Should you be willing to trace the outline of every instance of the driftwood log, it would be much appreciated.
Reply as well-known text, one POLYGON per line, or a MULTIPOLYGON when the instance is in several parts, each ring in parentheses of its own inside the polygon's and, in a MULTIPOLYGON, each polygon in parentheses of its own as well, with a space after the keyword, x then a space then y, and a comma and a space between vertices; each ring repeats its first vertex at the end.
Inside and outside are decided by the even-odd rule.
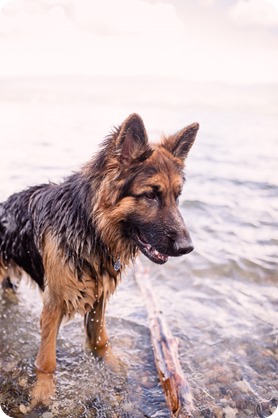
POLYGON ((166 401, 172 417, 188 418, 192 418, 193 402, 188 383, 186 378, 183 373, 178 357, 178 339, 173 336, 164 319, 161 311, 158 306, 150 284, 148 270, 144 268, 141 262, 137 261, 134 273, 136 281, 140 289, 145 301, 148 313, 153 348, 156 366, 158 371, 159 378, 165 394, 166 401))

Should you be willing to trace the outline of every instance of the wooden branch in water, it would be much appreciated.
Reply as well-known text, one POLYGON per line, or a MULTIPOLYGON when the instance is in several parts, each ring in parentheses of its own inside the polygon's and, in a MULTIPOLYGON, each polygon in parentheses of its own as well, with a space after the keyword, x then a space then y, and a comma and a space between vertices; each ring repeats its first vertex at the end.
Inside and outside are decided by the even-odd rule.
POLYGON ((136 265, 135 278, 138 285, 145 300, 149 318, 152 343, 154 351, 155 361, 161 384, 164 390, 167 403, 173 417, 191 418, 194 407, 187 380, 183 373, 178 357, 178 340, 173 336, 164 319, 161 311, 158 306, 150 284, 148 270, 144 268, 139 260, 136 265))

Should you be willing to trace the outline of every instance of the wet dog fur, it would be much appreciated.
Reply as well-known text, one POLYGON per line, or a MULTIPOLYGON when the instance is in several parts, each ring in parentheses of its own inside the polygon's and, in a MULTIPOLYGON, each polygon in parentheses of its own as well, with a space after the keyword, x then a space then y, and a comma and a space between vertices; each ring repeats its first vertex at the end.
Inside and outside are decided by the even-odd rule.
POLYGON ((163 138, 159 144, 150 144, 142 119, 136 114, 132 114, 106 138, 100 151, 78 172, 70 176, 59 184, 43 184, 12 195, 8 200, 0 205, 0 278, 4 288, 12 287, 12 277, 19 277, 24 273, 37 283, 43 293, 43 308, 41 316, 41 342, 35 364, 39 371, 51 373, 56 369, 56 340, 59 327, 64 316, 70 317, 76 313, 83 314, 88 345, 96 354, 103 356, 107 353, 108 342, 104 314, 107 301, 117 286, 124 268, 134 260, 139 251, 157 264, 164 264, 170 256, 179 256, 190 252, 194 247, 178 208, 178 199, 184 183, 183 169, 185 160, 196 136, 199 126, 195 123, 168 137, 163 138))

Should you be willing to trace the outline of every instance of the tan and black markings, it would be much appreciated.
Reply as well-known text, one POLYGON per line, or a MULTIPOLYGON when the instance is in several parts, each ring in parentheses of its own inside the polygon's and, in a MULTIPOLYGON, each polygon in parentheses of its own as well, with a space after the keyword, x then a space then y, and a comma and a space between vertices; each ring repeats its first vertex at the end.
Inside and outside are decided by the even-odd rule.
POLYGON ((183 167, 186 157, 195 139, 199 126, 195 123, 168 137, 163 138, 159 144, 150 144, 142 119, 136 114, 132 114, 106 138, 99 152, 78 172, 70 176, 59 184, 50 183, 33 187, 13 195, 5 202, 0 205, 0 278, 5 288, 12 287, 13 277, 26 273, 43 291, 43 309, 41 317, 41 343, 36 361, 37 370, 52 373, 56 366, 56 339, 63 316, 71 317, 77 312, 83 314, 88 346, 99 355, 104 356, 108 346, 108 338, 105 327, 105 309, 107 301, 119 282, 123 269, 134 260, 139 251, 157 264, 163 264, 171 257, 181 256, 192 251, 193 247, 190 236, 178 208, 178 199, 184 183, 183 167))

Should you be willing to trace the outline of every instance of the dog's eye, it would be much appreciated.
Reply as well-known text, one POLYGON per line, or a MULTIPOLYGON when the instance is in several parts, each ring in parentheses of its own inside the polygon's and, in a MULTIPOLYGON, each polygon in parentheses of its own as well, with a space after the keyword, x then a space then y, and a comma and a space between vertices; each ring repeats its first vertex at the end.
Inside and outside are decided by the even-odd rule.
POLYGON ((146 192, 145 195, 146 198, 150 200, 152 200, 156 199, 156 193, 153 191, 149 191, 151 192, 146 192))
POLYGON ((176 199, 176 204, 179 205, 181 193, 181 191, 177 194, 176 199))

